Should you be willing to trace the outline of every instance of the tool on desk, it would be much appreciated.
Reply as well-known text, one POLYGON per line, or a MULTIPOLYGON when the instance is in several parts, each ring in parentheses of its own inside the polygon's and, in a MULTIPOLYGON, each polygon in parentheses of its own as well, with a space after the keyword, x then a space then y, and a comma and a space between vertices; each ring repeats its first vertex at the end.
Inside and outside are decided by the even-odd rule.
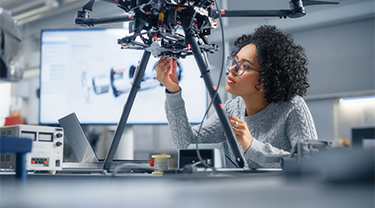
POLYGON ((153 163, 153 165, 156 169, 158 169, 151 173, 154 174, 160 174, 164 173, 162 171, 170 169, 169 168, 169 160, 171 156, 172 155, 167 155, 163 154, 165 155, 152 155, 151 163, 153 163), (159 171, 160 169, 161 171, 159 171))
MULTIPOLYGON (((32 140, 32 151, 26 154, 26 169, 34 171, 47 171, 51 174, 55 174, 57 171, 62 170, 63 154, 64 132, 62 128, 56 127, 39 126, 27 125, 16 125, 12 126, 0 127, 1 136, 8 136, 15 137, 28 138, 32 140)), ((1 154, 1 159, 0 168, 5 169, 14 169, 16 164, 16 159, 14 154, 1 154)))
POLYGON ((270 163, 280 163, 283 170, 286 170, 293 169, 299 165, 297 164, 299 164, 307 158, 311 158, 313 156, 321 153, 322 152, 333 149, 332 144, 333 143, 329 141, 317 140, 301 140, 296 143, 292 148, 289 155, 269 156, 265 156, 264 161, 270 163))

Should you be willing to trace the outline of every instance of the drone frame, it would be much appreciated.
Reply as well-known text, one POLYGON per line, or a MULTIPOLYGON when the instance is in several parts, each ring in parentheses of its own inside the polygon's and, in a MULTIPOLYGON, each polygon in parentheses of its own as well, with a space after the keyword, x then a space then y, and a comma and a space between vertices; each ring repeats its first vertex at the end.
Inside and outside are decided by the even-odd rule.
POLYGON ((119 122, 115 131, 112 142, 104 163, 103 169, 109 172, 129 115, 145 71, 148 62, 151 54, 155 57, 169 56, 176 59, 183 58, 190 55, 194 55, 196 61, 217 114, 224 129, 228 144, 235 158, 234 162, 238 168, 246 168, 246 163, 243 156, 240 151, 234 134, 228 119, 224 111, 224 107, 217 92, 217 88, 212 82, 208 69, 209 63, 206 54, 215 52, 219 50, 219 46, 215 44, 209 44, 207 38, 210 34, 212 29, 216 29, 216 23, 215 18, 228 17, 262 17, 297 18, 305 15, 305 9, 303 4, 309 5, 322 4, 338 4, 337 2, 333 2, 306 0, 292 0, 289 2, 290 10, 238 10, 234 11, 220 10, 214 10, 213 5, 217 2, 214 0, 186 0, 183 4, 181 0, 177 2, 170 0, 159 0, 155 1, 143 0, 101 0, 103 1, 115 4, 129 14, 111 17, 90 18, 89 14, 92 10, 95 0, 91 0, 83 6, 81 11, 78 11, 75 20, 75 24, 83 26, 91 26, 119 22, 130 22, 129 27, 129 32, 133 34, 117 40, 122 49, 131 49, 144 50, 140 63, 135 72, 132 85, 119 122), (184 35, 176 33, 176 29, 180 27, 184 30, 184 35))

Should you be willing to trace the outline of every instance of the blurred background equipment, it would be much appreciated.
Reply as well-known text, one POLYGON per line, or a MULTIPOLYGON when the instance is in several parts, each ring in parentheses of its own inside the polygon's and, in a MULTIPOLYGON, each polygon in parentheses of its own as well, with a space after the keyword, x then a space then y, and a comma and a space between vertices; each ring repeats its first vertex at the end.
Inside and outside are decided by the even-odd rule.
MULTIPOLYGON (((55 174, 57 170, 62 170, 64 138, 64 132, 62 128, 58 127, 37 126, 27 125, 12 125, 14 126, 0 127, 0 135, 3 137, 8 137, 6 136, 15 137, 28 138, 32 140, 32 148, 31 152, 26 155, 26 169, 36 171, 47 171, 51 174, 55 174)), ((15 159, 14 155, 8 154, 2 154, 0 158, 7 158, 1 161, 0 166, 1 169, 15 169, 15 159)))
POLYGON ((13 111, 10 116, 5 118, 5 121, 4 126, 8 126, 20 124, 24 124, 24 121, 19 112, 20 111, 13 111))
POLYGON ((18 26, 16 22, 13 18, 10 12, 0 7, 0 80, 13 81, 17 81, 23 78, 23 69, 15 64, 14 60, 18 52, 21 39, 21 34, 18 26))

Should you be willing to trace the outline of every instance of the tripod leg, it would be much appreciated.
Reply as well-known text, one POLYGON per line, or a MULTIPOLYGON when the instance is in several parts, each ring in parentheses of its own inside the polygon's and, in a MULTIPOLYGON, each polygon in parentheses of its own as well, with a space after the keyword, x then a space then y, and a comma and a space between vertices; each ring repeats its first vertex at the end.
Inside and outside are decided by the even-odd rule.
POLYGON ((245 165, 244 159, 238 147, 235 136, 228 119, 224 111, 223 105, 218 94, 216 95, 217 91, 215 86, 214 86, 210 77, 199 47, 192 33, 189 34, 187 38, 188 43, 190 44, 195 58, 202 75, 203 80, 204 79, 206 87, 213 101, 213 106, 214 106, 223 127, 228 140, 229 145, 235 157, 236 161, 238 167, 243 168, 245 165))
POLYGON ((135 99, 137 93, 140 87, 140 84, 144 75, 150 56, 151 53, 147 51, 144 51, 138 70, 136 70, 134 80, 130 91, 125 105, 119 122, 115 131, 112 142, 104 163, 103 169, 109 171, 119 144, 122 135, 124 131, 129 114, 135 99))

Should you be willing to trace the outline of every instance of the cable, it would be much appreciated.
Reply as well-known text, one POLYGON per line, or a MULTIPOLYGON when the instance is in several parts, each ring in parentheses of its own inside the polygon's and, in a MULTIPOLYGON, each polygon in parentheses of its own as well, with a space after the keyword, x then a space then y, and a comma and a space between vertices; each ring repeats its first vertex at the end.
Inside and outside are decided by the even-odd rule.
MULTIPOLYGON (((224 69, 225 51, 225 45, 224 40, 225 40, 224 36, 224 32, 222 20, 221 13, 219 12, 219 17, 221 30, 222 40, 222 44, 223 48, 222 53, 222 58, 221 69, 218 82, 217 87, 215 94, 211 100, 211 101, 204 115, 201 123, 198 130, 196 138, 196 151, 199 161, 200 159, 201 164, 207 168, 211 168, 214 172, 218 172, 214 166, 209 166, 203 159, 199 151, 199 147, 198 143, 201 129, 205 119, 212 105, 218 94, 218 91, 220 86, 221 80, 223 73, 224 69)), ((214 0, 216 5, 217 11, 221 11, 220 10, 218 4, 216 0, 214 0)))

